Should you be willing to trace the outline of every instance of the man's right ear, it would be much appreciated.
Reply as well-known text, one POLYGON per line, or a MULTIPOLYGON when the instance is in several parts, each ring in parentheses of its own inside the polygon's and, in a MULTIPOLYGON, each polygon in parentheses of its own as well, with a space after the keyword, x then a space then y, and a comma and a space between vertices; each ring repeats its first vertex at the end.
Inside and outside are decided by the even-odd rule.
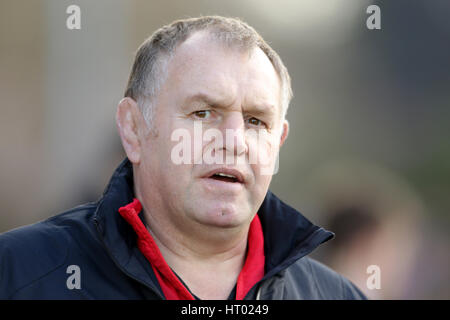
POLYGON ((139 118, 140 112, 137 105, 136 101, 129 97, 125 97, 119 102, 116 114, 116 123, 123 146, 129 160, 134 164, 139 164, 141 156, 141 143, 139 137, 139 118))

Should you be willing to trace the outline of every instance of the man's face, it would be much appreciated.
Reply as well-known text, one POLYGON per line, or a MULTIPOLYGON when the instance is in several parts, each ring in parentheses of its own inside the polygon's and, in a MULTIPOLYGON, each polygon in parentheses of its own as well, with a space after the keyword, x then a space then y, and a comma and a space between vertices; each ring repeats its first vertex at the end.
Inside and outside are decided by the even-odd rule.
POLYGON ((280 144, 284 140, 283 129, 287 129, 287 123, 280 120, 280 82, 275 70, 266 55, 258 48, 249 53, 235 48, 230 48, 210 39, 203 32, 197 32, 180 45, 169 64, 167 79, 160 89, 154 111, 153 128, 157 131, 156 135, 147 135, 141 139, 142 155, 137 173, 141 182, 141 195, 149 201, 150 210, 155 203, 171 222, 181 228, 186 228, 193 223, 217 227, 236 227, 250 222, 266 195, 271 179, 268 169, 275 165, 280 144), (173 156, 179 154, 190 160, 180 164, 173 156), (212 139, 218 133, 222 133, 223 145, 217 144, 220 139, 212 139), (257 160, 249 161, 250 152, 259 154, 257 160), (184 133, 184 141, 179 140, 178 132, 184 133), (215 162, 204 160, 208 157, 215 157, 215 162), (185 147, 180 154, 179 149, 182 141, 185 147), (201 126, 202 134, 195 132, 201 126), (209 131, 215 135, 204 135, 209 131), (222 174, 234 176, 230 178, 222 174))

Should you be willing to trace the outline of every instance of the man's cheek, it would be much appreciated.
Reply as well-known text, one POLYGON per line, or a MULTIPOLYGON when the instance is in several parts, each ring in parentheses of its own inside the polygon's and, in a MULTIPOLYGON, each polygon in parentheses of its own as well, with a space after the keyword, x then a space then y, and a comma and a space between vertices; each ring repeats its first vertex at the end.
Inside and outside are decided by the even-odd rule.
POLYGON ((278 148, 274 136, 267 133, 263 132, 255 136, 249 135, 249 161, 251 165, 255 165, 257 170, 255 174, 262 175, 272 175, 273 173, 277 158, 278 148))

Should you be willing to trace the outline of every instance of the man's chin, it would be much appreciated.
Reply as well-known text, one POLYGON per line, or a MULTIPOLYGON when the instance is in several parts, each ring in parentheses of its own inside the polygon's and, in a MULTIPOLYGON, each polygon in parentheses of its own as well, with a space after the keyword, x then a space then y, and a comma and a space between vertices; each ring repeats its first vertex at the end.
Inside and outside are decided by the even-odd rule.
POLYGON ((248 215, 241 213, 237 212, 234 210, 219 209, 221 210, 209 210, 205 212, 196 214, 196 218, 197 222, 205 226, 209 226, 215 228, 235 228, 244 225, 249 219, 248 215))

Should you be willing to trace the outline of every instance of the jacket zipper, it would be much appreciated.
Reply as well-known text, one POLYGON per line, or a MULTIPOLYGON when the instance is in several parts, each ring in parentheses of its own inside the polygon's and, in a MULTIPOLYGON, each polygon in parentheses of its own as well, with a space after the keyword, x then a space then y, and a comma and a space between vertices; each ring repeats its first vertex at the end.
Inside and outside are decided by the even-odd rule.
POLYGON ((256 300, 262 300, 260 299, 261 293, 261 285, 260 285, 257 291, 256 300))

